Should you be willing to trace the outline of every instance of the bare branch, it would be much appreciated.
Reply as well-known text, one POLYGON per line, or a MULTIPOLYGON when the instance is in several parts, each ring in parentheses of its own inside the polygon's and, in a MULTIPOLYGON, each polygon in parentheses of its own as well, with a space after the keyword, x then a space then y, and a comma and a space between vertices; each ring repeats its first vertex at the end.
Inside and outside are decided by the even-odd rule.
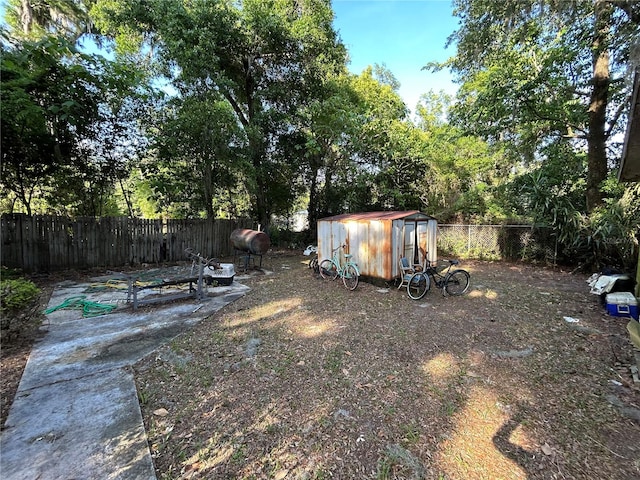
POLYGON ((611 119, 609 128, 606 130, 605 135, 608 139, 612 131, 615 127, 620 117, 625 109, 627 105, 627 102, 621 102, 618 107, 612 119, 611 119))

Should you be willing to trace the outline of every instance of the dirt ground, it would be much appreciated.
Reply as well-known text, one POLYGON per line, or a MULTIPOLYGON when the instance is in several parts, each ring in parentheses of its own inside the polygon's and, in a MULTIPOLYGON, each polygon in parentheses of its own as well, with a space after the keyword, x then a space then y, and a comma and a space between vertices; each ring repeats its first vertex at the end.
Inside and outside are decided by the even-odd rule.
POLYGON ((5 422, 19 384, 25 366, 30 354, 32 345, 42 334, 40 328, 46 320, 45 316, 41 314, 47 307, 48 302, 56 282, 60 279, 59 275, 44 279, 39 279, 35 282, 41 290, 38 300, 38 305, 32 309, 29 314, 18 320, 24 325, 20 333, 2 331, 0 351, 0 418, 3 431, 5 422))
MULTIPOLYGON (((640 477, 640 387, 633 382, 629 367, 636 362, 624 319, 607 316, 597 296, 589 294, 585 275, 573 275, 562 270, 495 262, 464 261, 461 266, 471 272, 472 290, 463 297, 444 297, 434 288, 419 302, 390 286, 361 283, 353 293, 337 282, 324 281, 306 267, 307 256, 282 252, 264 258, 264 273, 255 272, 244 282, 253 290, 142 361, 135 368, 140 401, 158 479, 202 478, 215 479, 627 479, 640 477)), ((2 349, 3 422, 6 385, 19 361, 10 362, 2 349)))

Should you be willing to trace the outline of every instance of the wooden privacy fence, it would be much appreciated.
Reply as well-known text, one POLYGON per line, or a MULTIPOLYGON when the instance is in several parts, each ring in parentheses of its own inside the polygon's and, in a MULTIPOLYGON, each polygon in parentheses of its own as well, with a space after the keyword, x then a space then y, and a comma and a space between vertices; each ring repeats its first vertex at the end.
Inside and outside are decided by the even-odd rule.
POLYGON ((185 249, 190 248, 195 252, 210 257, 230 255, 233 251, 230 241, 231 232, 237 228, 253 228, 251 220, 194 219, 186 220, 155 220, 120 217, 81 217, 73 219, 66 217, 37 215, 29 216, 22 214, 4 214, 1 218, 1 264, 6 267, 19 268, 26 272, 45 272, 65 269, 103 267, 116 267, 146 263, 172 262, 186 260, 185 249))

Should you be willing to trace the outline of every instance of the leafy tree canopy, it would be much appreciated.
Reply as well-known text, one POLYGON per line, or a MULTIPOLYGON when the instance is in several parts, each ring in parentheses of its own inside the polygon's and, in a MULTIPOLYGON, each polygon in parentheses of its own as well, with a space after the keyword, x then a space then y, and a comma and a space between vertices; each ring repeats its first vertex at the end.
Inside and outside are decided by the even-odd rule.
POLYGON ((267 225, 275 205, 288 185, 269 175, 276 169, 279 143, 275 140, 297 122, 293 119, 301 107, 319 95, 327 72, 343 67, 345 53, 332 28, 332 12, 328 2, 320 0, 276 0, 272 1, 252 0, 237 2, 223 0, 187 2, 173 1, 145 2, 139 1, 99 0, 92 12, 103 32, 113 34, 121 46, 153 49, 165 72, 180 91, 205 88, 217 92, 231 107, 247 141, 246 155, 251 168, 247 173, 247 184, 256 216, 262 224, 267 225))
POLYGON ((446 63, 458 76, 461 86, 459 100, 451 118, 459 125, 494 142, 502 142, 510 148, 513 158, 528 163, 543 159, 544 147, 550 143, 570 142, 575 150, 587 149, 587 182, 585 191, 587 208, 591 210, 602 202, 601 182, 605 180, 611 162, 607 150, 616 146, 615 135, 625 126, 619 122, 628 100, 628 85, 625 81, 631 46, 638 43, 640 6, 638 2, 605 0, 565 2, 552 0, 538 1, 509 0, 502 2, 486 0, 456 0, 455 13, 461 18, 461 28, 449 38, 457 47, 457 55, 446 63))

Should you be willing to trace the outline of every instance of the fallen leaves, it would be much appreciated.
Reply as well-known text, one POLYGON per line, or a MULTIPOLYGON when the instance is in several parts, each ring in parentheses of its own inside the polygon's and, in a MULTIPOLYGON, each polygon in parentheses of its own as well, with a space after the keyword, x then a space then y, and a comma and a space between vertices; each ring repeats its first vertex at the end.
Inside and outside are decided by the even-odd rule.
MULTIPOLYGON (((587 462, 593 478, 623 478, 617 456, 584 438, 600 438, 601 424, 622 430, 628 426, 610 416, 610 406, 597 395, 607 384, 611 347, 604 336, 586 338, 567 328, 560 318, 579 315, 581 324, 603 328, 600 310, 584 308, 588 298, 579 279, 555 271, 536 280, 534 267, 520 266, 513 273, 498 263, 470 265, 471 273, 483 290, 461 297, 446 297, 430 291, 426 302, 415 302, 393 287, 382 297, 377 286, 362 282, 354 292, 314 277, 313 273, 289 259, 285 270, 275 264, 269 269, 275 273, 246 281, 253 290, 166 347, 179 356, 192 355, 193 359, 179 366, 146 359, 137 366, 137 381, 146 389, 143 410, 151 444, 161 453, 155 456, 158 477, 175 478, 178 471, 196 478, 363 478, 410 478, 417 473, 425 478, 555 478, 580 478, 587 462), (549 291, 549 277, 564 284, 563 293, 555 292, 540 302, 539 290, 549 291), (164 424, 171 419, 173 431, 169 436, 164 424)), ((624 441, 640 444, 640 429, 635 427, 624 441)), ((616 349, 616 359, 625 356, 616 349)))

